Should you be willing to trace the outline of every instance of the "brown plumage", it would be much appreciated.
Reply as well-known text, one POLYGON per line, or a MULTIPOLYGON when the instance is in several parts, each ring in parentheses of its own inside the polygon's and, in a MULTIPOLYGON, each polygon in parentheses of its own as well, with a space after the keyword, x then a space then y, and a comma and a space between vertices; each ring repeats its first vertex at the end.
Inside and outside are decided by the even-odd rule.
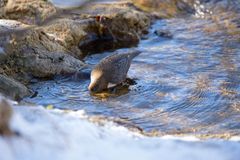
POLYGON ((88 88, 91 91, 95 92, 99 92, 105 89, 107 89, 109 83, 110 84, 118 84, 122 82, 126 79, 128 70, 129 70, 131 63, 132 59, 141 53, 138 51, 134 50, 127 53, 119 54, 115 54, 107 57, 100 61, 100 63, 95 66, 91 73, 91 82, 88 88))

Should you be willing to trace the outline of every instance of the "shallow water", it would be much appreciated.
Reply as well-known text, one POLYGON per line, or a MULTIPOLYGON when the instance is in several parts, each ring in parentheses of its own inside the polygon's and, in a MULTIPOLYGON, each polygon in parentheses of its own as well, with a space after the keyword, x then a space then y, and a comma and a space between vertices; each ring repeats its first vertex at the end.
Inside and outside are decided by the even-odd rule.
MULTIPOLYGON (((202 135, 209 134, 239 135, 240 130, 240 52, 239 41, 228 35, 219 29, 212 30, 210 20, 198 19, 190 16, 189 18, 162 20, 157 21, 152 27, 149 34, 145 40, 142 40, 137 48, 144 52, 133 60, 128 76, 132 78, 136 79, 137 84, 126 88, 120 89, 120 93, 106 96, 95 96, 90 94, 87 89, 89 83, 89 79, 77 79, 73 76, 63 77, 58 77, 53 80, 40 82, 31 84, 30 87, 38 92, 37 96, 33 98, 28 98, 24 100, 46 106, 50 104, 57 108, 63 109, 74 110, 84 109, 88 115, 98 115, 115 119, 122 122, 121 124, 128 126, 134 126, 148 132, 154 131, 163 134, 198 134, 202 135), (173 38, 169 38, 159 37, 153 33, 158 29, 162 29, 170 31, 173 35, 173 38)), ((93 55, 85 59, 88 64, 97 64, 101 58, 111 54, 112 52, 104 52, 104 53, 93 55)), ((123 51, 128 49, 120 49, 123 51)))

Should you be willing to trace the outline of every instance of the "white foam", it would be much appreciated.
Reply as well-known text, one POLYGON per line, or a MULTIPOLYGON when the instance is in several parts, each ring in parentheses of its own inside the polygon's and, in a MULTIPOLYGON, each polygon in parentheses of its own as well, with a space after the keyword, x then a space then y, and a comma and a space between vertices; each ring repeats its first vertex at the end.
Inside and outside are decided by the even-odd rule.
POLYGON ((15 114, 12 120, 11 127, 22 135, 21 137, 9 138, 0 137, 0 160, 13 160, 17 159, 32 160, 52 159, 65 160, 77 160, 81 159, 88 160, 120 160, 124 159, 153 160, 162 159, 175 160, 179 159, 190 160, 194 159, 195 160, 215 160, 238 159, 240 146, 239 142, 219 140, 201 141, 193 137, 178 139, 172 136, 165 136, 161 138, 157 137, 147 137, 133 133, 127 129, 110 122, 103 126, 98 126, 86 120, 86 115, 84 111, 70 111, 66 112, 59 110, 47 110, 41 107, 14 107, 15 114))
POLYGON ((200 141, 200 139, 196 137, 192 136, 184 136, 178 137, 170 135, 165 135, 167 136, 162 136, 163 139, 174 140, 190 141, 194 142, 195 141, 200 141))

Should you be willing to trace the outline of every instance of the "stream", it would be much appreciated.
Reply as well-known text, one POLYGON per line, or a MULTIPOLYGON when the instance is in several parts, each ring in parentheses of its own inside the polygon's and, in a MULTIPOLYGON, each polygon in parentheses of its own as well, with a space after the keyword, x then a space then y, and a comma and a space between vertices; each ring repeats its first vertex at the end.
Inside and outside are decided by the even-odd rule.
MULTIPOLYGON (((29 87, 38 93, 34 98, 25 98, 24 101, 33 103, 45 106, 52 105, 56 108, 67 110, 85 110, 88 116, 98 116, 115 119, 121 121, 121 125, 127 126, 133 126, 149 133, 156 132, 162 135, 175 134, 181 134, 186 135, 190 134, 211 135, 218 134, 234 136, 240 133, 240 51, 239 42, 229 35, 220 29, 210 28, 212 23, 211 20, 201 19, 194 17, 187 17, 183 18, 177 18, 158 20, 151 27, 148 34, 139 44, 136 48, 143 52, 134 59, 127 76, 133 79, 137 83, 128 87, 124 87, 111 94, 93 95, 86 89, 90 81, 88 78, 76 78, 76 76, 57 77, 52 80, 43 80, 32 83, 29 87), (156 30, 166 30, 171 33, 174 37, 164 37, 154 34, 156 30)), ((89 64, 96 64, 103 58, 114 53, 112 52, 105 52, 85 57, 85 62, 89 64)), ((121 52, 128 51, 128 48, 120 49, 121 52)))

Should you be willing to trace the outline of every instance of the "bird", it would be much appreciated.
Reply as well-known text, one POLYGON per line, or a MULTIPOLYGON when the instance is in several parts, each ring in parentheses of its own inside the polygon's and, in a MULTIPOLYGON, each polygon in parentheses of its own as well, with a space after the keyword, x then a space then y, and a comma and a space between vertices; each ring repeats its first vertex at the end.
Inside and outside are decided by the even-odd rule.
POLYGON ((125 53, 117 54, 119 53, 117 53, 107 57, 103 59, 92 69, 90 77, 90 83, 88 87, 89 91, 94 92, 100 92, 108 88, 108 86, 112 84, 117 84, 115 85, 122 83, 127 77, 127 73, 130 67, 133 58, 140 54, 141 52, 137 50, 132 50, 125 53))

